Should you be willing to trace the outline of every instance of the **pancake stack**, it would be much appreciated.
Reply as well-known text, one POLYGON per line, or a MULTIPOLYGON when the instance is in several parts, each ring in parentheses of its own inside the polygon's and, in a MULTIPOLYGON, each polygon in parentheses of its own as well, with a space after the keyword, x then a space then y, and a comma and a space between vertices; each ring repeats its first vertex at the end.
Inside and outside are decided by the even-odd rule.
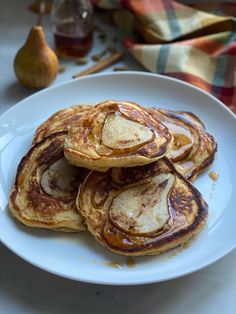
POLYGON ((9 197, 9 208, 14 217, 22 223, 30 227, 38 227, 69 232, 88 230, 101 245, 118 254, 133 256, 137 256, 158 254, 187 241, 204 227, 208 213, 208 207, 201 194, 192 184, 194 179, 213 162, 217 146, 213 136, 208 133, 200 119, 191 113, 152 108, 145 108, 135 103, 127 101, 105 101, 94 106, 78 105, 58 111, 41 125, 36 130, 31 148, 19 164, 15 182, 9 197))

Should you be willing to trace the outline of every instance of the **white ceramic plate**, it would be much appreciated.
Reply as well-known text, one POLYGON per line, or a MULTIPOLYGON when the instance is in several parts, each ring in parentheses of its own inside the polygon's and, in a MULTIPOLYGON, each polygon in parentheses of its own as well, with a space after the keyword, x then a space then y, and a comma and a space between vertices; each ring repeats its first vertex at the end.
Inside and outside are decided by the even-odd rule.
POLYGON ((236 172, 235 162, 236 150, 235 142, 236 128, 236 117, 216 99, 191 85, 172 79, 152 74, 137 72, 102 74, 82 78, 59 85, 39 92, 19 103, 0 117, 0 236, 3 243, 11 250, 29 262, 43 269, 58 275, 77 280, 95 283, 108 284, 141 284, 162 281, 191 273, 208 265, 222 257, 236 246, 236 230, 235 226, 236 216, 235 200, 236 172), (192 244, 183 250, 175 249, 158 256, 135 258, 135 266, 130 268, 127 263, 127 258, 109 252, 98 244, 89 233, 71 234, 60 233, 44 230, 27 228, 15 222, 9 214, 7 202, 9 192, 15 177, 17 165, 30 146, 34 130, 40 123, 57 110, 78 103, 94 103, 105 99, 128 100, 136 102, 145 106, 157 106, 170 109, 191 111, 198 115, 206 125, 208 130, 214 135, 219 145, 219 150, 215 161, 211 168, 198 177, 195 184, 209 204, 209 219, 206 227, 192 244), (211 170, 219 171, 219 180, 215 183, 207 176, 211 170))

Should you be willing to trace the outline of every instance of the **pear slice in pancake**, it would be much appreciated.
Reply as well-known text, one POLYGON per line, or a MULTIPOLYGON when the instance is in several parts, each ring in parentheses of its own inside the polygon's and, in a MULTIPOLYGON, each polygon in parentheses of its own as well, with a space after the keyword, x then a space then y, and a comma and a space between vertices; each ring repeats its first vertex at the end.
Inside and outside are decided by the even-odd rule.
POLYGON ((62 131, 67 131, 73 123, 75 123, 79 120, 82 115, 89 111, 93 107, 89 105, 75 105, 70 107, 69 107, 58 111, 51 116, 39 126, 36 130, 33 140, 33 144, 35 144, 40 141, 44 138, 54 133, 62 131))
POLYGON ((197 116, 189 112, 185 112, 162 109, 157 109, 153 108, 148 110, 155 116, 169 129, 172 134, 174 139, 170 150, 166 156, 174 163, 177 170, 187 178, 192 181, 195 179, 198 174, 213 163, 217 149, 217 144, 213 136, 207 132, 204 125, 197 116))
POLYGON ((167 128, 160 121, 153 117, 143 108, 137 104, 125 101, 111 101, 100 102, 94 109, 89 111, 87 114, 82 116, 77 123, 71 126, 65 141, 64 153, 69 162, 74 165, 100 171, 105 171, 112 167, 132 167, 150 163, 164 156, 168 151, 172 140, 172 136, 167 128))
POLYGON ((18 220, 27 226, 33 227, 37 227, 70 232, 76 232, 86 230, 82 216, 77 212, 75 201, 79 186, 84 179, 88 171, 82 168, 77 168, 69 164, 64 157, 63 152, 63 143, 67 132, 61 132, 53 134, 34 145, 22 159, 18 167, 15 183, 10 194, 9 201, 9 207, 12 214, 18 220))
POLYGON ((173 164, 167 157, 164 157, 150 164, 142 166, 130 168, 111 168, 105 173, 93 171, 87 176, 84 182, 81 186, 76 202, 78 208, 80 212, 84 217, 88 229, 98 242, 112 251, 119 254, 133 256, 158 254, 184 243, 201 230, 205 224, 208 212, 208 207, 199 191, 186 179, 176 170, 173 164))

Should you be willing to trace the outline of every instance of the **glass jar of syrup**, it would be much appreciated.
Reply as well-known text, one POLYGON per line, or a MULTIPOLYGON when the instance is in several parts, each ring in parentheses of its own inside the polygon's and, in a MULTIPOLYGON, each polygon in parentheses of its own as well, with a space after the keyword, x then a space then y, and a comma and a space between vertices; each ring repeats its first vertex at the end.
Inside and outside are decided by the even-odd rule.
POLYGON ((92 45, 93 34, 93 8, 92 3, 88 0, 54 0, 52 10, 52 16, 53 30, 55 41, 56 48, 59 55, 63 57, 72 57, 77 58, 82 57, 86 55, 90 49, 92 45))

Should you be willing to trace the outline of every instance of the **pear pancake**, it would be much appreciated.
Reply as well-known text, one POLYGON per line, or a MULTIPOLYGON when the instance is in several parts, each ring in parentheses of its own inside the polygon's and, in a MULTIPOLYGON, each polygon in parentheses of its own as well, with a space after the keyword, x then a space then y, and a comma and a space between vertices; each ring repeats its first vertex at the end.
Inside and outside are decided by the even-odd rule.
POLYGON ((33 144, 35 144, 40 141, 44 138, 53 133, 69 130, 67 129, 74 123, 79 120, 81 116, 92 108, 91 106, 87 105, 75 105, 68 108, 63 109, 57 112, 51 116, 37 128, 33 139, 33 144))
POLYGON ((81 215, 77 211, 75 202, 78 189, 85 176, 88 172, 86 169, 74 167, 67 162, 63 155, 63 145, 65 136, 67 132, 59 132, 51 135, 33 146, 21 161, 18 167, 15 183, 10 194, 9 203, 10 210, 14 217, 24 224, 31 227, 39 227, 70 232, 74 232, 81 231, 86 229, 81 215))
POLYGON ((71 164, 99 171, 105 171, 112 167, 132 167, 150 163, 164 156, 169 150, 172 140, 172 136, 167 127, 162 124, 157 118, 152 116, 143 108, 137 104, 125 101, 106 101, 97 105, 86 114, 81 117, 78 122, 70 127, 68 134, 65 139, 64 150, 65 156, 71 164))
POLYGON ((142 166, 130 168, 112 168, 105 172, 92 171, 86 178, 80 189, 76 202, 78 208, 80 212, 84 217, 88 229, 97 241, 112 251, 119 254, 133 256, 158 254, 172 248, 189 240, 192 236, 200 231, 205 224, 208 212, 208 206, 199 192, 190 182, 177 172, 173 164, 166 156, 153 163, 142 166))
POLYGON ((217 149, 217 145, 214 139, 214 137, 207 132, 204 125, 198 117, 191 113, 187 112, 176 111, 160 109, 155 109, 153 108, 148 111, 161 120, 162 123, 168 127, 174 138, 174 140, 170 150, 166 156, 174 163, 177 170, 188 179, 193 181, 199 173, 209 166, 214 160, 215 154, 217 149))

